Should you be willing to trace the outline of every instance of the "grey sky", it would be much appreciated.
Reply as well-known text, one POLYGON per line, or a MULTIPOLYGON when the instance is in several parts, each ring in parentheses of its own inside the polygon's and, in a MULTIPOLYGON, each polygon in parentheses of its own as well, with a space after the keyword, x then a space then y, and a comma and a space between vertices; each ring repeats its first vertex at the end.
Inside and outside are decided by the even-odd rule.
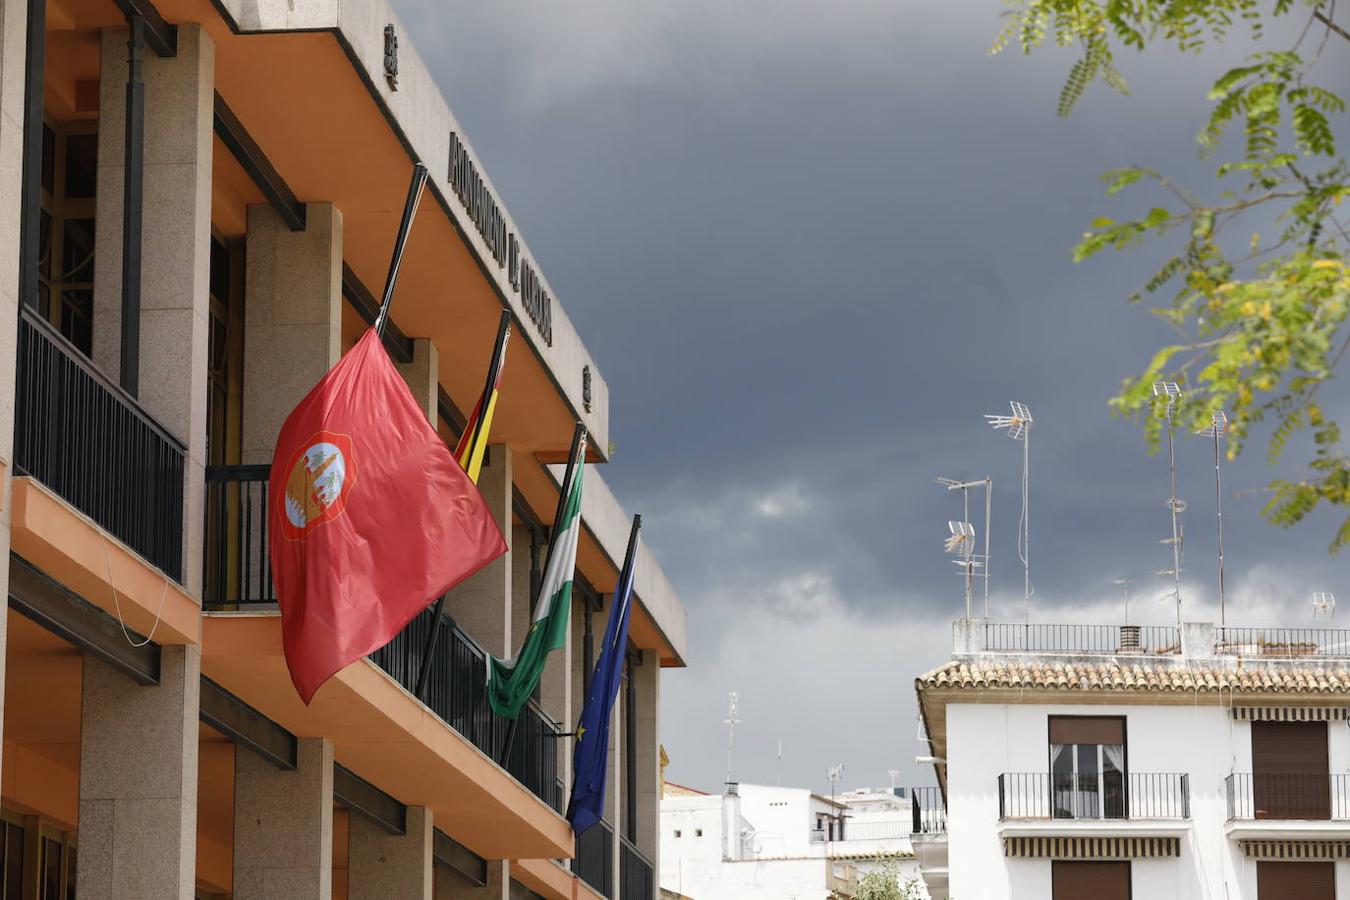
MULTIPOLYGON (((629 510, 644 513, 645 532, 690 609, 690 668, 663 679, 662 724, 673 779, 714 791, 724 776, 726 691, 742 692, 733 775, 741 781, 773 781, 778 740, 783 741, 783 781, 824 788, 826 766, 843 761, 846 785, 886 785, 888 768, 928 784, 932 775, 916 766, 913 676, 945 659, 961 586, 940 546, 957 501, 931 483, 932 474, 994 477, 994 618, 1021 617, 1021 576, 1014 552, 1019 446, 986 428, 980 416, 1022 399, 1035 413, 1032 490, 1033 615, 1039 619, 1112 621, 1120 616, 1115 576, 1138 579, 1132 618, 1165 622, 1173 615, 1154 570, 1168 566, 1165 460, 1148 456, 1135 429, 1110 418, 1105 399, 1168 336, 1148 314, 1123 302, 1163 257, 1163 245, 1073 266, 1067 249, 1096 215, 1124 216, 1158 198, 1104 199, 1098 174, 1119 164, 1149 163, 1210 190, 1212 162, 1198 161, 1194 142, 1216 60, 1163 53, 1123 61, 1135 95, 1127 100, 1095 86, 1072 119, 1057 119, 1054 102, 1072 53, 987 58, 1001 3, 644 2, 443 4, 429 0, 396 0, 400 15, 611 387, 615 457, 604 473, 629 510)), ((1332 517, 1283 533, 1258 521, 1268 472, 1258 451, 1228 469, 1225 517, 1232 622, 1306 621, 1311 590, 1350 590, 1347 561, 1326 556, 1332 517)), ((1179 454, 1187 517, 1188 619, 1209 614, 1213 600, 1213 469, 1203 440, 1183 437, 1179 454)), ((1350 413, 1350 397, 1336 387, 1330 405, 1350 413)))

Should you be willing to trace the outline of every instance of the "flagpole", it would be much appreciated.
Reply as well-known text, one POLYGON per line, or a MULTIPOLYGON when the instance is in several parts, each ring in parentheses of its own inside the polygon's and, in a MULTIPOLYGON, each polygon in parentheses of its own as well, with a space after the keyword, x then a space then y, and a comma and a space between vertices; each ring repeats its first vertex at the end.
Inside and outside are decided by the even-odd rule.
MULTIPOLYGON (((420 700, 425 702, 425 692, 429 680, 432 661, 439 637, 446 597, 443 593, 437 600, 430 630, 426 640, 414 694, 420 700)), ((503 309, 493 353, 488 369, 487 379, 481 402, 485 405, 488 398, 495 385, 497 369, 500 367, 505 345, 505 337, 509 333, 510 313, 508 309, 503 309)), ((480 411, 469 446, 471 453, 478 440, 487 410, 483 407, 480 411)))
POLYGON ((498 331, 494 344, 493 352, 487 372, 486 381, 480 402, 482 406, 474 426, 473 434, 469 444, 469 452, 471 456, 479 440, 487 413, 487 404, 496 385, 505 349, 505 344, 510 331, 511 312, 504 307, 501 312, 498 331))
POLYGON ((381 304, 374 326, 381 337, 383 336, 387 318, 407 241, 422 193, 428 179, 428 169, 418 161, 414 167, 399 228, 394 246, 381 304))
MULTIPOLYGON (((585 463, 577 458, 587 431, 583 423, 577 420, 563 480, 561 485, 558 503, 550 532, 550 537, 544 570, 547 572, 555 551, 558 534, 558 524, 564 513, 576 467, 585 463)), ((499 765, 505 768, 517 729, 520 714, 510 720, 499 757, 499 765)))

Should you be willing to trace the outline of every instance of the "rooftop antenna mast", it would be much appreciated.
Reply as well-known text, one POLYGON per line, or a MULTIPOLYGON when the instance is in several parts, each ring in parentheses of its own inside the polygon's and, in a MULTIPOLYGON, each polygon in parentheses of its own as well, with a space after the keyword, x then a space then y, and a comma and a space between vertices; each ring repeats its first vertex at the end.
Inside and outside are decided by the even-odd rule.
POLYGON ((729 691, 729 700, 728 717, 722 721, 728 725, 728 746, 725 784, 732 784, 731 772, 732 758, 732 753, 734 745, 734 727, 742 721, 737 717, 739 695, 738 691, 729 691))
POLYGON ((1228 423, 1225 412, 1221 410, 1211 413, 1211 424, 1198 430, 1196 434, 1213 438, 1215 474, 1218 565, 1218 590, 1219 594, 1221 626, 1226 626, 1224 562, 1222 514, 1221 457, 1220 447, 1221 440, 1225 437, 1228 423))
POLYGON ((900 770, 890 769, 888 773, 890 780, 890 786, 893 795, 897 785, 897 781, 900 774, 900 770))
POLYGON ((1135 580, 1127 577, 1121 577, 1113 580, 1113 583, 1123 588, 1124 610, 1124 624, 1129 625, 1128 616, 1131 585, 1135 584, 1135 580))
POLYGON ((1178 627, 1182 622, 1180 584, 1182 550, 1184 535, 1179 515, 1186 510, 1186 503, 1176 496, 1176 468, 1174 444, 1174 413, 1184 397, 1177 383, 1160 381, 1153 383, 1153 397, 1165 399, 1164 414, 1167 425, 1170 479, 1170 495, 1166 505, 1170 512, 1172 527, 1172 537, 1161 542, 1172 545, 1174 564, 1171 570, 1160 570, 1157 574, 1173 576, 1174 592, 1178 627))
POLYGON ((971 618, 972 611, 974 568, 983 568, 985 618, 989 618, 989 578, 992 488, 992 479, 988 477, 976 480, 962 481, 935 475, 934 482, 952 491, 961 490, 963 503, 963 518, 959 523, 949 521, 949 536, 945 545, 946 552, 960 554, 964 558, 953 562, 963 566, 966 579, 966 617, 971 618), (982 554, 975 554, 975 531, 970 522, 970 506, 969 491, 973 488, 981 488, 985 491, 984 546, 982 554))
POLYGON ((1024 566, 1024 619, 1029 628, 1029 606, 1033 590, 1030 579, 1029 554, 1029 436, 1034 420, 1027 407, 1019 402, 1010 401, 1011 415, 984 415, 988 424, 996 430, 1005 430, 1009 438, 1022 442, 1023 458, 1021 485, 1022 506, 1019 522, 1018 555, 1024 566))

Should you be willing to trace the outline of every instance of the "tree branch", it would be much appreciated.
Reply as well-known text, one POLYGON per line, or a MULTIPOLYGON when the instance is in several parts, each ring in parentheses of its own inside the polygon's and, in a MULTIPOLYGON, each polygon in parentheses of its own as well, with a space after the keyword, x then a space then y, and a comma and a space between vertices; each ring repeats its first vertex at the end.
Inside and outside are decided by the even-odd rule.
POLYGON ((1315 10, 1313 13, 1314 18, 1321 22, 1330 30, 1350 42, 1350 32, 1347 32, 1319 10, 1315 10))

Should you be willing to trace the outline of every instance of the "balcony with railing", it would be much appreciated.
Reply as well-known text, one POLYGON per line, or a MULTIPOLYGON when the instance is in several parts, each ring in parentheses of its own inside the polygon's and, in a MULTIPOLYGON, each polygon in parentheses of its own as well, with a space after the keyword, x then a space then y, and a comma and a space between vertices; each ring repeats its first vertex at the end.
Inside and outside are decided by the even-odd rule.
POLYGON ((621 886, 620 897, 624 900, 653 900, 655 894, 653 864, 626 836, 621 835, 620 854, 620 882, 621 886))
POLYGON ((1103 625, 1029 624, 985 622, 979 624, 983 629, 983 649, 988 652, 1066 655, 1125 655, 1170 656, 1182 652, 1179 630, 1174 626, 1142 625, 1103 625))
POLYGON ((946 814, 945 801, 939 788, 935 787, 925 787, 910 789, 911 805, 911 835, 939 835, 946 833, 946 814))
MULTIPOLYGON (((261 466, 207 467, 204 603, 211 610, 269 609, 276 603, 267 550, 268 466, 261 466)), ((486 697, 486 651, 450 618, 442 616, 429 667, 423 702, 443 721, 489 757, 499 759, 507 741, 510 721, 493 714, 486 697)), ((532 699, 520 714, 504 769, 560 814, 564 807, 563 787, 558 766, 560 731, 532 699)), ((435 623, 435 609, 429 608, 412 620, 394 639, 368 657, 410 693, 416 693, 429 633, 435 623)))
POLYGON ((1232 773, 1225 780, 1228 820, 1350 820, 1350 775, 1278 773, 1232 773))
POLYGON ((182 580, 185 446, 30 307, 22 305, 18 325, 14 460, 17 474, 32 476, 173 579, 182 580))
POLYGON ((1216 652, 1221 656, 1271 658, 1313 658, 1336 659, 1350 658, 1350 629, 1322 628, 1229 627, 1217 628, 1216 652))
POLYGON ((1092 833, 1133 822, 1183 822, 1190 819, 1189 775, 1182 773, 1139 773, 1102 772, 1089 774, 1005 773, 998 776, 999 818, 1002 823, 1050 822, 1056 830, 1073 830, 1074 823, 1083 823, 1092 833))
POLYGON ((575 855, 572 861, 572 871, 581 879, 606 898, 613 897, 613 828, 607 821, 601 820, 575 838, 575 855))

